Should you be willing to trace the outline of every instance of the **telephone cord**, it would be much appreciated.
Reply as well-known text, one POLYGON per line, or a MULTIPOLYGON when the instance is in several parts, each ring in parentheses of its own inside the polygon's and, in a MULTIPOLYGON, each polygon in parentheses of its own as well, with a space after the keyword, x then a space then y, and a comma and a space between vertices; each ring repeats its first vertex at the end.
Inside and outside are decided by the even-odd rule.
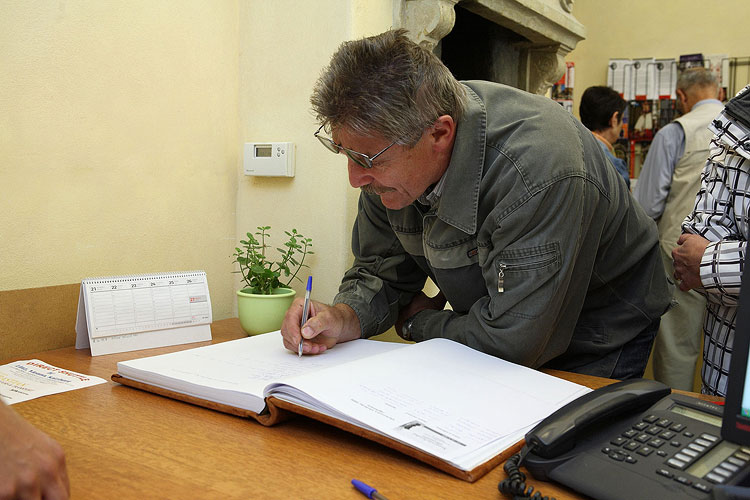
POLYGON ((520 471, 520 464, 523 460, 528 452, 528 448, 524 446, 520 453, 514 455, 508 459, 504 465, 504 470, 509 476, 498 484, 498 490, 503 494, 508 495, 512 495, 513 500, 557 500, 553 497, 544 496, 539 492, 534 492, 534 487, 525 483, 526 475, 520 471))

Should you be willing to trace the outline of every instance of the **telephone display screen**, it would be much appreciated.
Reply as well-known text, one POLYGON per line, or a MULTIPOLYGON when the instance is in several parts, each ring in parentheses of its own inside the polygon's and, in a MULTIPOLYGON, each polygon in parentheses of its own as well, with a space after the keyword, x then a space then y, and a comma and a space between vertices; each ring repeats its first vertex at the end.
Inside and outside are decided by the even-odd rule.
POLYGON ((671 407, 669 411, 682 415, 704 422, 717 427, 722 427, 722 417, 717 416, 676 404, 671 407))
POLYGON ((745 377, 744 386, 741 404, 741 412, 740 412, 742 416, 750 418, 750 370, 745 371, 745 377))

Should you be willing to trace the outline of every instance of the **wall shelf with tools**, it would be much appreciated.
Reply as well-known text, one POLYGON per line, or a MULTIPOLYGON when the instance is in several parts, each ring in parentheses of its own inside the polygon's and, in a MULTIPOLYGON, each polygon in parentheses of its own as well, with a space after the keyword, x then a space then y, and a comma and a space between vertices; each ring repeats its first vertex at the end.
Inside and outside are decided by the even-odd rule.
POLYGON ((728 57, 724 55, 704 55, 699 53, 683 55, 676 59, 641 58, 637 59, 610 59, 607 70, 607 85, 616 90, 628 103, 624 116, 623 130, 620 138, 614 146, 616 155, 626 160, 630 169, 630 178, 637 179, 652 140, 657 131, 679 115, 675 92, 677 79, 681 71, 693 67, 702 66, 715 72, 720 86, 720 99, 725 101, 750 82, 750 57, 728 57))

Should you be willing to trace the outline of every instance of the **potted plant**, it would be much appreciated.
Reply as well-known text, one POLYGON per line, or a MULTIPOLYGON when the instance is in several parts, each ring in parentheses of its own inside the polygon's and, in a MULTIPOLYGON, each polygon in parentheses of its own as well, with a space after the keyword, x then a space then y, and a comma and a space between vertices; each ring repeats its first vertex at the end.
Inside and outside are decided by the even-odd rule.
POLYGON ((237 292, 238 300, 238 313, 242 327, 250 336, 279 329, 286 311, 292 303, 296 292, 288 286, 295 279, 301 281, 297 274, 304 267, 309 267, 304 263, 306 256, 315 253, 310 249, 313 239, 305 237, 294 229, 285 232, 288 238, 283 248, 276 248, 280 257, 274 261, 267 254, 270 226, 259 226, 255 235, 248 232, 246 240, 240 240, 240 245, 232 256, 240 269, 233 271, 241 274, 245 287, 237 292))

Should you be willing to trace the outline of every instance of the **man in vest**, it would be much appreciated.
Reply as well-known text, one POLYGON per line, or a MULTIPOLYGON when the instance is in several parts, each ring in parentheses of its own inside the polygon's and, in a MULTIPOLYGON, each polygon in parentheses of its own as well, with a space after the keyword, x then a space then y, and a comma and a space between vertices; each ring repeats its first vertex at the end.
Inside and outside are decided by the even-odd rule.
MULTIPOLYGON (((677 245, 683 219, 693 210, 696 194, 700 187, 700 176, 708 154, 712 135, 707 127, 724 107, 718 99, 718 85, 713 73, 703 68, 691 68, 681 74, 677 83, 677 103, 681 116, 658 131, 650 147, 634 191, 634 196, 649 215, 657 221, 661 250, 666 272, 669 276, 673 275, 672 251, 677 245)), ((699 354, 705 305, 705 298, 693 290, 685 291, 675 290, 674 300, 677 304, 663 316, 654 345, 653 356, 654 378, 676 389, 692 390, 696 362, 699 354)))

